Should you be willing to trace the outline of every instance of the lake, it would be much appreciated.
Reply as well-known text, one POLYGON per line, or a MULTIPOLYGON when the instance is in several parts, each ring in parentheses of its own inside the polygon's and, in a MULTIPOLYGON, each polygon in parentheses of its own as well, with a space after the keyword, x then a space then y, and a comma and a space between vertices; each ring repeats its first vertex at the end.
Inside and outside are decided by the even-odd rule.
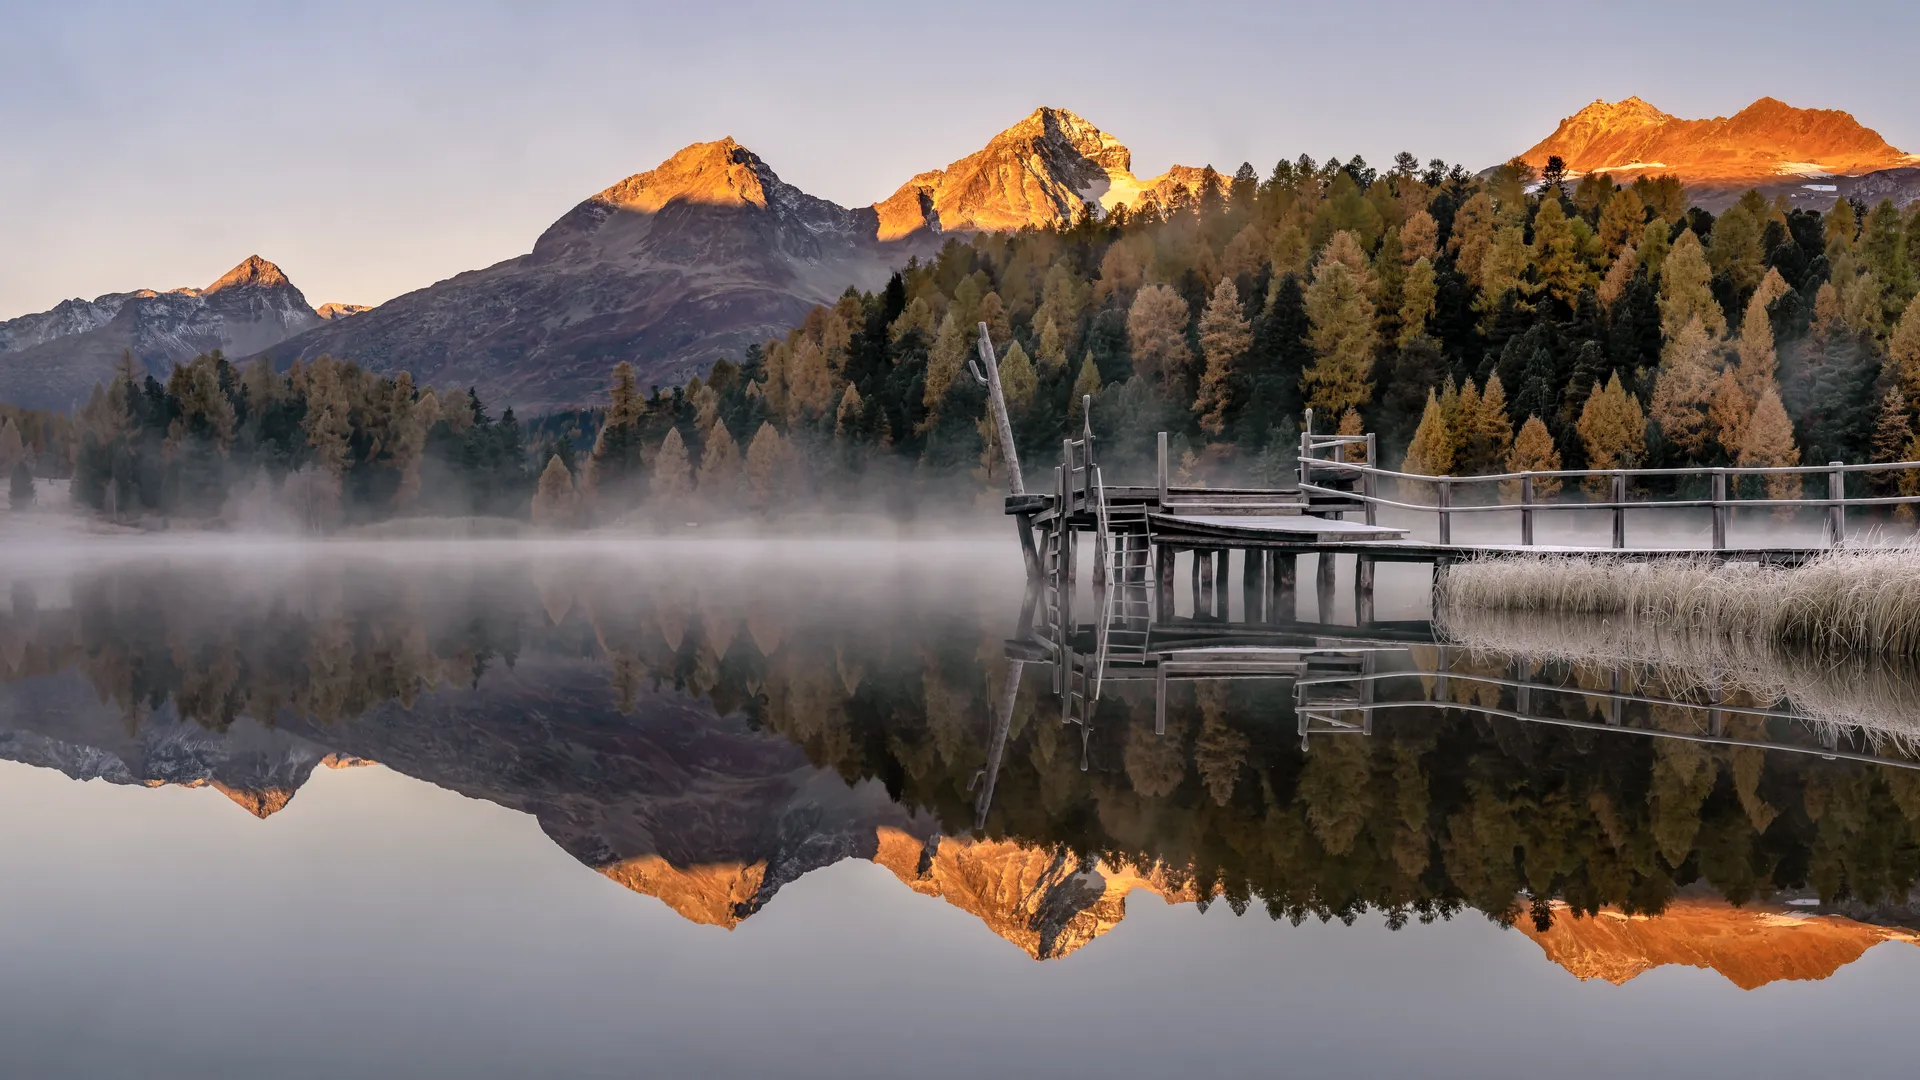
POLYGON ((1170 614, 1138 588, 1029 591, 1009 536, 965 539, 252 544, 188 536, 15 545, 0 581, 0 1071, 11 1076, 1272 1076, 1794 1075, 1906 1064, 1905 1007, 1920 991, 1920 778, 1905 730, 1915 681, 1901 671, 1725 670, 1622 650, 1604 625, 1433 622, 1425 569, 1384 568, 1372 623, 1356 627, 1346 578, 1266 619, 1250 619, 1236 571, 1225 594, 1181 594, 1170 614))

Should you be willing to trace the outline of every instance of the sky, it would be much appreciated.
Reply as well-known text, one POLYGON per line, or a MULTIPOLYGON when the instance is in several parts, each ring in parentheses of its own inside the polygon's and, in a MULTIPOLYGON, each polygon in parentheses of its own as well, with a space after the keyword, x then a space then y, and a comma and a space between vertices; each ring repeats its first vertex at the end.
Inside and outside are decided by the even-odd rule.
POLYGON ((1132 148, 1135 172, 1150 176, 1175 163, 1268 168, 1280 157, 1362 154, 1380 164, 1402 149, 1480 169, 1528 148, 1586 103, 1636 94, 1681 117, 1729 115, 1763 94, 1799 105, 1847 109, 1898 147, 1920 151, 1920 112, 1906 55, 1920 27, 1915 5, 1864 0, 1840 20, 1802 4, 1619 1, 1605 5, 1348 3, 1060 4, 982 0, 966 5, 753 3, 299 3, 282 0, 181 4, 0 1, 0 319, 111 291, 205 285, 252 253, 276 262, 313 302, 373 303, 527 251, 543 229, 578 201, 692 142, 733 135, 803 190, 851 206, 880 200, 917 172, 959 159, 1042 103, 1073 109, 1132 148))

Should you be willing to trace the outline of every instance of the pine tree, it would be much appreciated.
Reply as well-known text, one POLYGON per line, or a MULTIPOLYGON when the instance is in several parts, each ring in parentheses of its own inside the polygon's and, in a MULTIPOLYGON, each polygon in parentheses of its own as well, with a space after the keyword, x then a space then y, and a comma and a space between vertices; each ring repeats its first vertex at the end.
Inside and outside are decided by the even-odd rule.
POLYGON ((1777 363, 1769 307, 1791 290, 1776 270, 1769 270, 1756 288, 1744 314, 1737 346, 1738 361, 1736 368, 1741 389, 1751 401, 1757 401, 1769 386, 1777 389, 1776 376, 1777 363))
POLYGON ((1714 223, 1706 255, 1713 274, 1722 275, 1729 281, 1736 297, 1744 295, 1756 287, 1767 271, 1762 238, 1766 223, 1764 201, 1753 191, 1724 213, 1714 223), (1753 205, 1758 202, 1758 213, 1753 205))
POLYGON ((1365 407, 1373 397, 1372 373, 1377 337, 1373 304, 1366 294, 1364 282, 1356 278, 1350 266, 1339 258, 1322 255, 1305 298, 1311 326, 1309 338, 1317 360, 1302 375, 1302 390, 1309 404, 1324 415, 1340 415, 1348 409, 1365 407))
POLYGON ((1483 190, 1470 197, 1456 212, 1448 245, 1449 250, 1454 253, 1456 267, 1477 290, 1483 287, 1482 264, 1493 244, 1495 233, 1495 211, 1491 197, 1483 190))
POLYGON ((1665 219, 1657 217, 1645 226, 1634 254, 1634 260, 1639 268, 1644 269, 1649 278, 1657 278, 1663 271, 1665 262, 1671 253, 1670 226, 1665 219))
POLYGON ((1210 302, 1198 321, 1199 340, 1205 367, 1192 411, 1199 415, 1200 428, 1211 436, 1219 436, 1224 430, 1227 412, 1233 405, 1232 388, 1252 343, 1250 323, 1241 315, 1241 303, 1237 288, 1232 278, 1222 277, 1216 286, 1210 302))
POLYGON ((1481 292, 1477 310, 1490 317, 1496 312, 1508 293, 1515 293, 1521 310, 1525 310, 1534 290, 1527 278, 1532 253, 1525 242, 1523 230, 1516 225, 1503 228, 1497 232, 1482 261, 1480 273, 1481 292))
POLYGON ((9 472, 9 504, 12 510, 19 511, 27 509, 34 502, 36 494, 34 477, 31 468, 23 457, 14 463, 9 472))
POLYGON ((836 410, 833 434, 836 441, 844 442, 850 439, 858 437, 864 404, 858 390, 852 383, 848 381, 843 390, 836 410))
POLYGON ((1887 366, 1904 397, 1909 417, 1920 411, 1920 296, 1916 296, 1907 306, 1889 340, 1887 366))
POLYGON ((575 524, 575 509, 576 493, 572 475, 556 453, 540 475, 531 506, 532 521, 537 525, 552 527, 567 527, 575 524))
MULTIPOLYGON (((1736 370, 1730 367, 1724 370, 1716 381, 1706 415, 1706 426, 1709 435, 1729 461, 1736 458, 1743 442, 1745 422, 1752 412, 1753 399, 1746 392, 1736 370)), ((1768 386, 1777 394, 1777 388, 1769 382, 1768 386)))
POLYGON ((1127 316, 1127 335, 1135 369, 1138 374, 1170 390, 1182 379, 1190 359, 1186 336, 1189 314, 1186 301, 1170 286, 1157 284, 1141 288, 1136 295, 1127 316))
POLYGON ((1024 414, 1033 404, 1038 385, 1038 377, 1033 365, 1019 343, 1015 340, 998 362, 1002 392, 1010 414, 1024 414))
POLYGON ((698 492, 709 503, 727 504, 739 499, 743 480, 743 462, 736 442, 725 424, 717 423, 707 432, 698 474, 698 492))
POLYGON ((1876 421, 1872 445, 1872 460, 1876 462, 1899 462, 1914 434, 1907 398, 1896 385, 1887 387, 1876 421))
MULTIPOLYGON (((1504 472, 1550 472, 1562 469, 1561 456, 1547 427, 1538 416, 1530 415, 1521 428, 1504 463, 1504 472)), ((1534 497, 1539 500, 1547 500, 1558 494, 1561 488, 1560 478, 1540 477, 1534 480, 1534 497)), ((1500 485, 1506 501, 1517 502, 1520 496, 1520 481, 1505 481, 1500 485)))
POLYGON ((1705 448, 1711 433, 1707 422, 1707 411, 1712 399, 1717 379, 1717 346, 1695 315, 1668 341, 1656 379, 1650 413, 1667 439, 1690 459, 1697 460, 1705 448))
POLYGON ((655 457, 651 486, 651 492, 656 499, 669 505, 684 502, 694 489, 694 479, 688 451, 678 428, 670 428, 655 457))
MULTIPOLYGON (((1770 390, 1756 403, 1752 415, 1747 422, 1737 464, 1743 467, 1782 467, 1799 465, 1801 453, 1795 443, 1793 429, 1777 392, 1770 390)), ((1763 479, 1767 497, 1772 500, 1798 499, 1801 493, 1801 478, 1799 474, 1769 474, 1763 479)), ((1792 507, 1778 507, 1775 512, 1776 519, 1786 520, 1792 516, 1792 507)))
POLYGON ((754 504, 762 508, 772 507, 781 500, 790 482, 790 453, 784 438, 769 422, 763 422, 749 445, 745 463, 745 475, 754 504))
MULTIPOLYGON (((1454 438, 1444 409, 1433 390, 1429 389, 1426 404, 1408 449, 1400 471, 1431 476, 1451 475, 1454 461, 1454 438)), ((1420 485, 1422 491, 1408 494, 1422 494, 1427 485, 1420 485)))
POLYGON ((1071 390, 1071 399, 1069 411, 1070 421, 1077 422, 1081 419, 1084 402, 1088 399, 1099 396, 1102 388, 1097 365, 1092 352, 1088 351, 1083 358, 1071 390))
POLYGON ((1542 285, 1549 295, 1571 308, 1583 288, 1590 284, 1591 275, 1580 255, 1574 232, 1556 196, 1544 199, 1535 219, 1532 259, 1542 285))
POLYGON ((1659 300, 1663 335, 1670 342, 1675 340, 1691 319, 1697 318, 1702 328, 1711 339, 1718 340, 1726 331, 1725 315, 1711 288, 1712 273, 1697 235, 1689 229, 1682 232, 1662 265, 1659 300))
POLYGON ((1598 239, 1606 258, 1617 263, 1630 254, 1632 246, 1638 243, 1645 230, 1645 206, 1635 191, 1628 186, 1610 196, 1602 208, 1597 229, 1598 239))
POLYGON ((1438 226, 1433 216, 1425 209, 1418 209, 1409 214, 1400 230, 1401 260, 1409 270, 1422 259, 1426 259, 1430 265, 1439 258, 1438 241, 1438 226))
MULTIPOLYGON (((1645 418, 1637 398, 1627 393, 1616 370, 1604 385, 1595 389, 1582 410, 1577 426, 1586 454, 1588 468, 1596 470, 1637 467, 1645 457, 1645 418)), ((1590 494, 1602 498, 1610 492, 1610 482, 1604 477, 1589 477, 1586 483, 1590 494)))
POLYGON ((953 383, 963 370, 968 356, 969 338, 956 319, 953 311, 949 310, 943 317, 929 353, 922 400, 926 413, 924 427, 929 429, 937 422, 938 414, 953 383))
POLYGON ((1397 345, 1404 351, 1415 338, 1425 334, 1428 320, 1433 315, 1438 289, 1434 267, 1427 257, 1421 256, 1408 268, 1401 290, 1400 323, 1397 345))
POLYGON ((1462 474, 1475 475, 1499 471, 1504 465, 1513 441, 1513 428, 1507 413, 1507 399, 1499 375, 1490 375, 1483 392, 1475 394, 1471 382, 1462 390, 1460 401, 1460 421, 1455 428, 1456 440, 1455 466, 1462 474))

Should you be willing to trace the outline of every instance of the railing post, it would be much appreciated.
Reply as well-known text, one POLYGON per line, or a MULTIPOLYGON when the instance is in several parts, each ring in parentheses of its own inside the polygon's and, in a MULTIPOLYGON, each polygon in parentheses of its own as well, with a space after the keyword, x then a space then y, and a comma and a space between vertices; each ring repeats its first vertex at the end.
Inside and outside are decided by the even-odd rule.
POLYGON ((1727 537, 1727 471, 1723 468, 1715 468, 1712 477, 1712 536, 1713 550, 1720 551, 1726 549, 1727 537))
POLYGON ((1613 515, 1613 547, 1617 549, 1625 548, 1625 524, 1626 478, 1624 473, 1616 473, 1612 478, 1612 491, 1611 500, 1614 504, 1613 515))
POLYGON ((1368 471, 1362 474, 1362 491, 1365 498, 1365 523, 1370 526, 1377 525, 1377 508, 1374 502, 1377 490, 1377 478, 1371 470, 1377 467, 1376 454, 1376 437, 1374 433, 1366 433, 1366 458, 1365 465, 1368 471))
POLYGON ((1440 477, 1437 483, 1438 544, 1451 545, 1450 515, 1449 508, 1451 504, 1451 479, 1447 477, 1440 477))
POLYGON ((1829 546, 1838 548, 1843 543, 1845 531, 1844 474, 1841 469, 1844 463, 1830 460, 1828 478, 1828 522, 1829 546))
POLYGON ((1520 487, 1522 545, 1531 546, 1535 543, 1534 532, 1534 512, 1532 508, 1535 498, 1535 490, 1533 477, 1529 475, 1522 477, 1520 487))
POLYGON ((1168 433, 1163 431, 1157 435, 1157 480, 1159 509, 1164 512, 1169 498, 1169 460, 1168 433))
POLYGON ((1314 411, 1311 407, 1304 411, 1304 419, 1300 437, 1300 450, 1297 458, 1300 483, 1304 485, 1312 482, 1310 461, 1312 454, 1311 438, 1313 433, 1314 411))

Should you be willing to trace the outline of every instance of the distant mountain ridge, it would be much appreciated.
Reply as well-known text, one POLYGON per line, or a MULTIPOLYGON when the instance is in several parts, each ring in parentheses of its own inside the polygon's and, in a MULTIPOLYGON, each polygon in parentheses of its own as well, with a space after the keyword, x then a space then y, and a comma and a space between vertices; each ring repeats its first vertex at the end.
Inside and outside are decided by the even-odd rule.
POLYGON ((109 378, 124 354, 130 354, 144 371, 164 379, 174 365, 216 348, 236 357, 263 351, 324 321, 275 264, 254 254, 204 289, 143 290, 105 295, 92 301, 68 300, 49 311, 0 322, 0 402, 66 410, 84 401, 93 386, 109 378))
POLYGON ((1596 101, 1560 123, 1555 132, 1520 156, 1531 165, 1542 167, 1550 156, 1560 156, 1573 173, 1605 172, 1629 176, 1653 172, 1677 174, 1690 184, 1757 183, 1788 177, 1854 176, 1920 164, 1920 159, 1895 148, 1845 111, 1798 108, 1764 96, 1731 117, 1689 120, 1673 116, 1634 96, 1619 102, 1596 101))
POLYGON ((595 402, 614 363, 632 360, 644 384, 671 384, 792 328, 813 306, 833 302, 848 288, 875 289, 911 257, 933 255, 949 233, 1053 227, 1069 223, 1089 204, 1107 208, 1151 194, 1163 202, 1200 184, 1201 170, 1177 168, 1144 182, 1131 174, 1129 150, 1095 126, 1065 109, 1041 108, 948 168, 922 173, 873 207, 845 208, 784 182, 766 161, 731 138, 688 146, 650 171, 635 174, 582 201, 541 234, 528 254, 436 283, 347 320, 332 320, 271 350, 280 362, 326 354, 353 359, 379 371, 408 370, 423 384, 477 387, 484 398, 530 412, 595 402))

